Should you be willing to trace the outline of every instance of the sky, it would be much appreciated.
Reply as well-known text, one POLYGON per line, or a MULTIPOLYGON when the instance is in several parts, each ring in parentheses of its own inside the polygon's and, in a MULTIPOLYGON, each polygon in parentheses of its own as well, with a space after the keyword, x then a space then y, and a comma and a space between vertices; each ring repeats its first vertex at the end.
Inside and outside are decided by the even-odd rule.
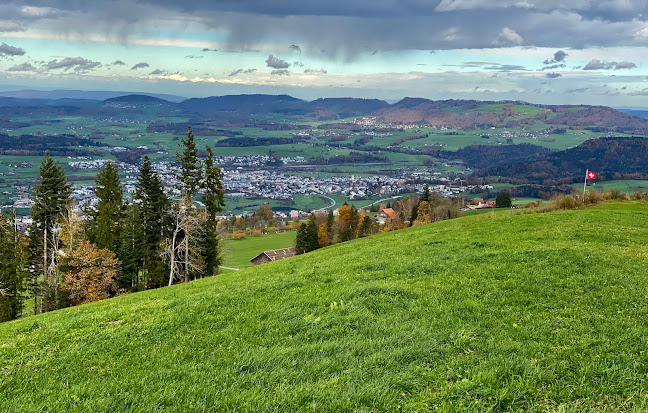
POLYGON ((188 97, 251 93, 289 94, 304 99, 345 96, 396 100, 407 96, 436 99, 520 100, 545 104, 592 104, 622 107, 648 107, 648 0, 185 0, 3 0, 0 5, 0 88, 110 90, 173 94, 188 97))

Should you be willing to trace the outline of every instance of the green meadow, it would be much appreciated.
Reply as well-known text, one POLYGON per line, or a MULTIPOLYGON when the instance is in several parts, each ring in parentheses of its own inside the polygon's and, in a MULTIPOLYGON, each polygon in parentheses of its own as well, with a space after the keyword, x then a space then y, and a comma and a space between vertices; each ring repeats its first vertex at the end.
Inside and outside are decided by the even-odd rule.
POLYGON ((226 267, 240 269, 252 266, 250 259, 265 251, 293 247, 295 243, 296 231, 285 231, 278 233, 271 233, 258 236, 250 235, 240 240, 228 239, 221 242, 223 261, 223 266, 226 267))
POLYGON ((648 410, 648 298, 648 205, 641 202, 605 203, 589 209, 541 214, 482 214, 383 234, 329 247, 301 256, 162 289, 138 293, 5 323, 0 328, 0 411, 196 412, 211 411, 246 412, 643 412, 648 410))

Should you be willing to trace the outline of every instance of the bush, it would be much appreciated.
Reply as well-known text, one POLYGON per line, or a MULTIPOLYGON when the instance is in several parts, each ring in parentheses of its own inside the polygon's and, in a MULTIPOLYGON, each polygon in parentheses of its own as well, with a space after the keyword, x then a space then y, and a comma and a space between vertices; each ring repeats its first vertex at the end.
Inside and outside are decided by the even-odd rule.
POLYGON ((603 201, 604 199, 603 195, 601 192, 597 191, 586 191, 585 196, 585 204, 590 205, 596 204, 603 201))
POLYGON ((571 195, 559 195, 551 200, 542 207, 541 212, 548 212, 560 210, 568 210, 575 209, 579 208, 582 204, 578 199, 571 195))
POLYGON ((627 196, 622 192, 617 189, 611 189, 607 191, 606 191, 604 195, 604 199, 609 200, 620 200, 627 199, 627 196))
POLYGON ((246 231, 242 231, 238 230, 240 231, 234 231, 231 236, 231 239, 238 240, 244 239, 247 235, 246 231))

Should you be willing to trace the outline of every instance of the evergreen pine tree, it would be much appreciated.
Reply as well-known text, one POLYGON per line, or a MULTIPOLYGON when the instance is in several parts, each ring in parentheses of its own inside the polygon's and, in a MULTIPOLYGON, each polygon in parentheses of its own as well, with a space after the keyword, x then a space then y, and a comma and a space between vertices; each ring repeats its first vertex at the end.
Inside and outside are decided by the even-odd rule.
POLYGON ((307 232, 307 223, 302 222, 299 227, 296 235, 296 239, 295 244, 296 254, 303 254, 308 252, 307 237, 306 238, 307 232))
POLYGON ((220 168, 214 164, 212 148, 207 147, 207 158, 204 163, 204 181, 202 187, 204 191, 203 200, 207 214, 207 221, 205 228, 203 251, 203 256, 205 264, 205 271, 208 276, 216 274, 222 262, 220 255, 218 238, 217 233, 217 214, 222 211, 224 204, 224 190, 222 182, 222 174, 220 168))
POLYGON ((360 224, 359 231, 359 236, 362 238, 371 235, 372 229, 372 221, 370 217, 365 215, 360 224))
POLYGON ((92 230, 89 235, 90 242, 95 243, 99 249, 107 248, 114 251, 121 231, 124 208, 123 200, 122 187, 118 175, 118 170, 111 161, 105 167, 99 170, 96 179, 96 187, 95 192, 99 200, 97 207, 93 212, 94 224, 92 230))
POLYGON ((177 158, 180 165, 180 171, 178 177, 182 184, 182 188, 181 188, 183 196, 188 196, 191 200, 199 188, 202 177, 201 169, 197 154, 197 150, 192 129, 191 126, 188 126, 187 136, 181 142, 181 146, 184 148, 182 153, 176 153, 177 158))
POLYGON ((142 258, 142 247, 144 235, 140 226, 139 209, 136 203, 126 206, 123 220, 122 227, 115 252, 121 262, 121 273, 117 279, 117 283, 120 288, 132 291, 137 291, 143 287, 142 283, 139 277, 140 271, 140 265, 142 258))
POLYGON ((224 204, 225 206, 224 197, 225 193, 222 182, 222 174, 220 168, 214 164, 212 149, 208 146, 207 151, 208 156, 204 163, 204 181, 202 187, 204 191, 203 202, 207 211, 209 219, 215 221, 218 213, 222 211, 224 204))
POLYGON ((22 238, 18 230, 15 225, 15 213, 8 218, 4 214, 0 214, 0 322, 14 319, 21 316, 24 302, 24 293, 26 289, 28 276, 26 270, 25 249, 22 242, 22 238))
POLYGON ((316 218, 314 214, 311 214, 306 228, 305 243, 307 247, 307 252, 313 251, 320 248, 318 236, 318 228, 316 222, 316 218))
POLYGON ((333 238, 334 232, 334 224, 335 218, 333 212, 333 210, 329 210, 327 217, 326 226, 327 224, 327 235, 330 242, 332 243, 334 242, 333 238))
POLYGON ((429 203, 431 199, 431 194, 429 185, 426 184, 424 188, 424 192, 421 198, 420 197, 420 202, 425 201, 429 203))
POLYGON ((138 221, 143 232, 141 250, 141 267, 146 277, 147 288, 156 288, 166 285, 166 279, 168 270, 161 258, 161 243, 169 231, 170 222, 169 218, 170 202, 164 191, 159 175, 153 170, 148 156, 144 156, 136 186, 135 198, 139 203, 138 221))
POLYGON ((413 205, 412 210, 410 216, 409 226, 411 227, 416 220, 418 216, 418 207, 420 203, 421 202, 414 204, 413 205))
MULTIPOLYGON (((70 202, 71 188, 67 181, 63 168, 55 163, 48 151, 40 165, 40 182, 35 188, 33 196, 32 215, 34 222, 30 230, 30 248, 34 262, 42 270, 43 280, 43 287, 41 291, 36 287, 38 282, 34 280, 34 291, 43 293, 42 306, 37 305, 38 296, 35 296, 35 305, 34 312, 56 310, 60 282, 57 267, 57 248, 59 240, 56 231, 57 222, 66 210, 70 202)), ((36 279, 39 274, 34 274, 36 279)))

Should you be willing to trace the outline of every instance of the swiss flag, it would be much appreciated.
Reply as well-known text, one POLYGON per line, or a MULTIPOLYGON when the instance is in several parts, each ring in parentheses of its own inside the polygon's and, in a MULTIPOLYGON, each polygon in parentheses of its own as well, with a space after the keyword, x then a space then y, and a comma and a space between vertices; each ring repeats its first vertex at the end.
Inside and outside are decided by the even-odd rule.
POLYGON ((588 171, 587 174, 587 179, 591 180, 595 180, 596 179, 596 175, 595 172, 591 171, 588 171))

